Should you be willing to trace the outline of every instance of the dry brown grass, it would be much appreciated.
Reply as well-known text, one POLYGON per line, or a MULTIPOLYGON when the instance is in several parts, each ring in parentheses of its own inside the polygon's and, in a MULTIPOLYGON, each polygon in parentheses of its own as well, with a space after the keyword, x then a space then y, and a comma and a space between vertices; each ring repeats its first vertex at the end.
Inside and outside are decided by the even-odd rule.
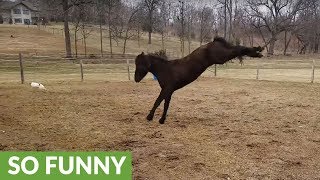
MULTIPOLYGON (((151 52, 158 51, 162 49, 162 44, 161 35, 156 33, 152 33, 152 44, 148 44, 148 37, 146 32, 142 32, 140 42, 140 47, 137 38, 129 39, 127 42, 126 53, 133 54, 137 54, 143 52, 141 51, 147 52, 151 52)), ((168 54, 172 57, 180 57, 181 55, 180 47, 181 47, 179 38, 178 37, 166 35, 165 38, 165 48, 168 54)), ((99 54, 100 46, 100 32, 98 27, 92 27, 92 31, 87 39, 87 45, 93 48, 87 52, 89 53, 95 53, 99 54)), ((119 54, 123 53, 123 48, 124 40, 119 37, 118 42, 113 41, 113 52, 119 54)), ((108 32, 107 30, 103 30, 103 48, 106 53, 110 53, 109 39, 107 36, 108 32)), ((62 29, 63 27, 58 24, 52 24, 51 26, 47 26, 44 30, 48 32, 53 32, 52 28, 62 29)), ((199 47, 200 43, 192 39, 190 49, 191 53, 195 49, 199 47)), ((188 43, 186 39, 185 46, 185 55, 187 55, 189 50, 188 49, 188 43)), ((73 40, 74 32, 73 27, 71 23, 70 28, 71 37, 73 40)), ((84 53, 83 48, 80 52, 84 53)), ((81 35, 78 33, 79 39, 81 35)), ((79 44, 83 43, 79 40, 79 44)), ((102 28, 107 29, 106 26, 102 28)))
POLYGON ((7 25, 0 25, 0 53, 13 54, 17 54, 21 52, 25 54, 46 54, 50 51, 50 54, 60 53, 64 53, 64 43, 63 38, 49 34, 49 33, 38 29, 25 26, 7 25), (14 38, 9 37, 13 34, 14 38))
MULTIPOLYGON (((55 25, 43 27, 42 25, 40 30, 35 26, 7 25, 0 25, 0 53, 9 54, 17 54, 20 52, 30 55, 56 55, 63 56, 65 51, 64 37, 61 25, 56 24, 55 25), (9 37, 13 34, 14 38, 9 37), (55 34, 53 34, 53 27, 54 29, 55 34)), ((140 44, 138 47, 138 41, 135 39, 128 40, 126 53, 133 54, 137 54, 143 51, 150 52, 158 51, 162 49, 161 36, 158 34, 153 34, 152 40, 152 44, 148 45, 148 40, 146 34, 142 34, 140 44)), ((87 39, 87 54, 100 54, 100 35, 97 28, 91 33, 87 39)), ((165 47, 169 55, 173 57, 177 57, 181 56, 180 47, 180 43, 179 38, 167 36, 165 39, 165 47)), ((119 39, 119 43, 113 42, 113 53, 120 54, 123 52, 123 39, 119 39)), ((104 34, 103 42, 104 41, 103 45, 104 53, 106 54, 110 53, 109 40, 104 34)), ((78 40, 78 54, 84 54, 84 45, 82 40, 78 40)), ((74 34, 71 24, 70 28, 72 48, 74 53, 74 34)), ((191 52, 199 46, 199 42, 192 41, 191 48, 191 52)), ((185 54, 189 53, 187 43, 185 46, 185 54)), ((80 32, 77 37, 81 38, 80 32)), ((105 35, 108 32, 104 32, 105 35)))
MULTIPOLYGON (((56 30, 63 27, 58 25, 49 26, 45 29, 39 30, 35 27, 8 25, 0 25, 0 76, 0 82, 15 81, 19 81, 19 69, 17 59, 17 53, 22 51, 26 64, 26 79, 30 81, 38 81, 45 82, 53 80, 79 80, 79 66, 60 59, 52 59, 49 63, 45 62, 51 57, 41 57, 41 55, 58 56, 64 56, 64 43, 63 36, 56 30), (52 28, 56 28, 55 33, 57 34, 52 34, 52 28), (38 57, 29 57, 34 55, 38 53, 38 57), (11 33, 16 38, 10 38, 11 33), (8 60, 15 60, 15 62, 8 62, 8 60), (12 54, 15 56, 10 56, 5 54, 12 54)), ((228 65, 218 66, 218 76, 230 78, 252 79, 256 79, 256 68, 259 61, 260 71, 260 79, 265 80, 293 81, 302 82, 310 82, 311 76, 311 65, 312 60, 316 60, 315 82, 320 82, 320 73, 319 69, 320 65, 319 57, 315 55, 301 55, 297 56, 275 56, 271 58, 265 58, 257 60, 245 59, 245 66, 240 66, 236 59, 234 63, 228 63, 228 65)), ((112 64, 89 64, 85 65, 85 78, 93 80, 119 81, 123 81, 127 80, 126 67, 124 63, 116 65, 112 64)), ((161 49, 161 42, 159 34, 153 34, 153 46, 148 48, 146 35, 142 36, 141 47, 137 47, 137 41, 129 41, 128 48, 128 52, 135 54, 148 50, 153 51, 161 49)), ((88 39, 88 54, 93 53, 99 53, 99 35, 95 30, 88 39)), ((166 44, 170 52, 179 52, 180 45, 177 38, 167 37, 166 44)), ((210 77, 214 76, 212 67, 202 76, 210 77)), ((119 42, 121 46, 113 48, 116 53, 122 53, 122 42, 119 42)), ((105 38, 104 49, 108 51, 108 47, 107 38, 105 38)), ((83 47, 79 41, 79 54, 83 53, 83 47)), ((198 42, 193 42, 192 50, 198 46, 198 42)), ((131 64, 131 75, 135 67, 131 64)), ((181 56, 179 54, 169 54, 172 56, 181 56)))
POLYGON ((157 121, 161 114, 162 107, 157 111, 155 121, 149 123, 144 119, 148 111, 159 92, 159 87, 155 81, 145 81, 139 84, 131 82, 119 82, 89 81, 82 83, 61 81, 45 84, 49 91, 39 91, 32 89, 27 85, 20 85, 9 83, 0 83, 0 150, 27 150, 50 151, 64 150, 73 151, 96 151, 129 150, 133 152, 134 179, 290 179, 320 179, 320 132, 319 119, 320 103, 319 84, 291 83, 245 80, 201 78, 201 79, 174 94, 166 124, 160 126, 157 121))
MULTIPOLYGON (((174 94, 166 125, 160 125, 156 122, 147 123, 145 117, 159 92, 159 88, 156 81, 146 80, 142 83, 136 84, 127 80, 126 64, 85 64, 85 82, 80 82, 79 65, 65 60, 42 57, 24 57, 26 85, 19 85, 19 67, 16 56, 8 55, 21 51, 25 54, 34 55, 36 50, 38 54, 58 54, 64 51, 63 36, 17 26, 0 26, 0 74, 0 151, 19 150, 56 151, 60 150, 77 151, 102 151, 129 150, 133 152, 134 179, 320 179, 320 128, 319 124, 320 98, 319 90, 320 84, 242 80, 249 78, 254 80, 258 61, 246 60, 244 66, 234 63, 218 67, 218 77, 233 77, 238 79, 202 78, 174 94), (43 82, 48 91, 40 91, 30 88, 30 81, 43 82), (10 36, 13 32, 16 37, 11 40, 10 36)), ((261 78, 269 80, 294 81, 309 82, 313 56, 300 56, 298 57, 277 57, 277 59, 261 59, 261 78)), ((316 70, 316 82, 319 82, 320 72, 316 70)), ((207 71, 203 75, 213 77, 213 72, 207 71)), ((162 107, 156 112, 156 119, 161 115, 162 107)), ((132 52, 138 51, 132 43, 132 52)), ((90 51, 98 51, 94 45, 90 51)), ((131 64, 131 72, 135 68, 131 64)))

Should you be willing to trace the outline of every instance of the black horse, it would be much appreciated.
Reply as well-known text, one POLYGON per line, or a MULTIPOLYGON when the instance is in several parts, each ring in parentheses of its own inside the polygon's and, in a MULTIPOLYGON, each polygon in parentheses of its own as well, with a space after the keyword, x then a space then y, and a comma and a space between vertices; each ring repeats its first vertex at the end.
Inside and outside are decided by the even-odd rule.
POLYGON ((237 57, 242 61, 242 56, 259 57, 264 56, 260 53, 264 50, 260 46, 251 48, 237 45, 237 46, 232 45, 222 38, 216 37, 214 41, 200 47, 187 56, 183 58, 169 61, 160 57, 152 55, 145 55, 143 52, 135 58, 136 67, 135 74, 135 81, 140 82, 146 75, 149 72, 156 76, 161 87, 162 88, 160 94, 156 100, 153 107, 147 117, 147 120, 151 121, 153 119, 155 111, 162 101, 165 100, 163 114, 159 121, 160 125, 164 123, 166 118, 167 112, 172 95, 174 91, 181 88, 197 79, 208 67, 214 64, 223 64, 232 59, 237 57))

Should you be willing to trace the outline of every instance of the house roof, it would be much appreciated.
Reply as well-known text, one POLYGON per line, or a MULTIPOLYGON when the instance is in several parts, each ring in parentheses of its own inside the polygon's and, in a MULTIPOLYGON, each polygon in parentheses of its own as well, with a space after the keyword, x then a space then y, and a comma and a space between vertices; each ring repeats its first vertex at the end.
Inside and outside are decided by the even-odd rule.
POLYGON ((11 9, 20 4, 24 5, 25 6, 29 9, 33 11, 37 11, 37 8, 33 6, 33 4, 29 2, 22 0, 16 2, 8 1, 4 1, 1 3, 0 4, 1 9, 11 9))

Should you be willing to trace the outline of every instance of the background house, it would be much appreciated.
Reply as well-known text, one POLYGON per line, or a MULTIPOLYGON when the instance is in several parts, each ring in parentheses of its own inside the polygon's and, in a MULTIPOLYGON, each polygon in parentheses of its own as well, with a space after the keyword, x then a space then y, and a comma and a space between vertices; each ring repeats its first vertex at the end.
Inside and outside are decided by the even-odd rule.
POLYGON ((32 4, 32 3, 25 1, 18 1, 14 2, 10 1, 3 1, 0 5, 0 16, 2 16, 2 19, 3 23, 12 24, 24 24, 26 25, 36 23, 38 20, 39 14, 38 16, 38 11, 32 4))

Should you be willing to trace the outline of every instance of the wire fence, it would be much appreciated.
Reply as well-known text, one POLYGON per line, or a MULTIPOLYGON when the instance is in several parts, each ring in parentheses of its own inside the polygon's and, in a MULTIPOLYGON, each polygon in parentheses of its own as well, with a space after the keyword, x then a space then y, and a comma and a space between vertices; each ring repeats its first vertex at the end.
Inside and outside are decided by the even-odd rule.
MULTIPOLYGON (((97 56, 87 57, 81 56, 77 59, 68 59, 55 56, 28 56, 21 54, 14 55, 10 54, 0 54, 0 82, 28 82, 71 81, 88 81, 92 80, 107 81, 132 81, 135 69, 134 60, 135 56, 130 54, 122 55, 107 55, 102 58, 97 56)), ((320 70, 316 67, 320 66, 320 59, 288 60, 260 59, 246 59, 243 65, 236 62, 223 65, 214 65, 208 68, 202 75, 204 77, 212 77, 231 78, 264 80, 320 83, 320 70)), ((149 73, 146 78, 153 78, 153 76, 149 73)))

